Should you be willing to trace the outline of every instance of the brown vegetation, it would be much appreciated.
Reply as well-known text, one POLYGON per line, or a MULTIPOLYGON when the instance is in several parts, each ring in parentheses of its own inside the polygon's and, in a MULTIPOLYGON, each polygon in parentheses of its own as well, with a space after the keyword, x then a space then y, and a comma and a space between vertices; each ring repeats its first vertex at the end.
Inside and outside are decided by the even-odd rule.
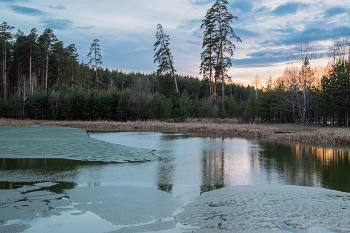
POLYGON ((266 137, 274 133, 274 127, 267 127, 263 125, 245 124, 217 123, 213 121, 192 121, 188 122, 174 123, 155 121, 146 121, 124 122, 98 121, 56 121, 42 120, 44 121, 36 120, 24 120, 2 119, 0 122, 0 126, 31 126, 35 125, 46 126, 54 126, 78 128, 84 129, 88 131, 133 131, 137 130, 148 131, 154 131, 186 133, 200 133, 220 135, 231 136, 254 137, 266 137))
POLYGON ((277 140, 292 141, 305 142, 310 143, 331 144, 350 144, 350 136, 349 132, 345 131, 341 131, 325 129, 325 130, 310 131, 308 132, 305 131, 286 134, 280 134, 275 136, 277 140))
POLYGON ((276 125, 250 124, 238 124, 233 120, 214 120, 210 119, 200 120, 189 120, 185 122, 175 123, 170 122, 152 121, 119 122, 103 121, 62 121, 40 120, 17 120, 4 118, 0 120, 0 126, 51 126, 68 127, 84 129, 88 131, 156 131, 165 132, 188 133, 197 133, 209 135, 236 136, 254 138, 270 138, 275 140, 292 141, 311 143, 332 144, 350 144, 350 129, 312 127, 288 124, 276 125))

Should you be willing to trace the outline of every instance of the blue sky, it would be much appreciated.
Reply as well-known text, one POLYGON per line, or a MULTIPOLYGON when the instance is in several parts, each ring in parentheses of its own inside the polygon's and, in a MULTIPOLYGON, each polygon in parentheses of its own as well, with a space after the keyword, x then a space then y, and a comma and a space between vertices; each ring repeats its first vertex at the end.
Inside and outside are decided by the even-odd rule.
MULTIPOLYGON (((202 33, 200 29, 201 22, 206 12, 216 0, 100 0, 58 0, 54 1, 42 0, 0 0, 0 22, 5 21, 10 25, 28 34, 33 27, 37 28, 39 36, 47 26, 52 28, 58 39, 64 42, 65 47, 74 42, 78 50, 80 60, 88 61, 87 55, 91 44, 94 39, 99 39, 102 51, 103 67, 121 70, 125 72, 136 71, 151 73, 157 69, 157 64, 153 64, 154 46, 157 23, 161 23, 165 32, 170 36, 170 44, 176 68, 178 74, 187 74, 200 77, 199 73, 202 33)), ((238 36, 242 38, 242 43, 235 43, 237 47, 229 73, 234 83, 249 84, 258 75, 263 83, 271 74, 274 79, 283 74, 285 63, 291 51, 295 49, 301 41, 308 40, 317 52, 325 54, 333 40, 339 38, 350 30, 350 0, 340 1, 310 1, 256 0, 229 0, 231 13, 238 16, 238 20, 231 25, 238 36)))

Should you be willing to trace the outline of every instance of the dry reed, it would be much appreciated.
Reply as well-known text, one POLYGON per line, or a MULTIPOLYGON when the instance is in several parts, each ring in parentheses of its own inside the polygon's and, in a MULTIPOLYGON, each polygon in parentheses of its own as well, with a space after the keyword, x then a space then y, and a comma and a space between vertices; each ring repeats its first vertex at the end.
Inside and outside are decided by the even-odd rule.
POLYGON ((320 130, 310 131, 307 127, 299 129, 298 132, 292 131, 284 131, 290 133, 274 133, 281 131, 277 131, 278 127, 265 125, 253 124, 242 124, 228 123, 224 121, 220 121, 219 123, 212 121, 192 120, 187 122, 173 123, 169 122, 153 121, 120 122, 104 121, 69 121, 27 120, 1 119, 0 122, 0 126, 31 126, 35 125, 46 126, 55 126, 77 128, 84 129, 88 131, 155 131, 181 133, 197 133, 220 136, 234 136, 254 138, 260 138, 264 137, 278 140, 304 142, 309 143, 332 144, 350 144, 350 131, 340 130, 318 129, 320 130))
POLYGON ((201 121, 191 122, 172 123, 156 121, 147 121, 125 122, 97 121, 50 121, 42 120, 44 121, 32 120, 23 120, 3 119, 0 122, 0 126, 30 126, 34 125, 47 126, 54 126, 78 128, 84 129, 88 131, 133 131, 137 130, 154 131, 162 131, 182 133, 201 133, 221 135, 251 137, 257 138, 258 137, 266 137, 274 133, 274 128, 268 127, 262 125, 246 124, 211 123, 213 122, 202 123, 201 121))
POLYGON ((325 130, 327 129, 323 130, 320 130, 308 132, 302 131, 304 132, 299 132, 288 134, 280 134, 275 136, 278 140, 293 141, 304 142, 309 143, 330 144, 350 144, 350 134, 347 132, 343 131, 325 130))

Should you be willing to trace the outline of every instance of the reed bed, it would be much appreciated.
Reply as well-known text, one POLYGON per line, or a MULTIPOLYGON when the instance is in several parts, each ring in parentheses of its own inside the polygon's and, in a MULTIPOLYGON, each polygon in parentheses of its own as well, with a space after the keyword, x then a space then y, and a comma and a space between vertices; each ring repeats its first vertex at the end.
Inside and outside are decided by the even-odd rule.
POLYGON ((267 127, 262 125, 246 124, 238 124, 203 122, 200 121, 190 122, 173 123, 156 121, 147 121, 125 122, 97 121, 49 121, 27 120, 21 120, 3 119, 0 122, 0 126, 31 126, 35 125, 46 126, 54 126, 78 128, 84 129, 88 131, 133 131, 137 130, 170 132, 181 133, 200 133, 231 136, 251 137, 255 138, 266 137, 272 134, 276 130, 272 127, 267 127))
POLYGON ((290 141, 294 141, 310 143, 329 144, 350 144, 350 136, 349 132, 343 131, 328 130, 324 129, 326 130, 320 130, 308 132, 302 131, 304 132, 298 132, 287 134, 281 134, 275 135, 276 139, 281 140, 290 141))
MULTIPOLYGON (((268 136, 273 133, 273 129, 257 125, 218 124, 212 123, 208 124, 204 123, 171 123, 155 121, 137 122, 105 122, 101 121, 97 122, 85 122, 56 122, 53 124, 57 126, 68 127, 81 128, 90 131, 133 131, 137 130, 170 132, 181 133, 200 133, 232 136, 253 137, 255 138, 268 136)), ((46 122, 41 124, 43 126, 48 126, 52 124, 52 122, 46 122)))
POLYGON ((84 129, 88 131, 155 131, 162 132, 185 133, 192 133, 209 135, 238 137, 257 138, 268 138, 276 140, 302 142, 309 143, 332 144, 350 144, 350 130, 346 130, 334 128, 320 129, 313 130, 314 128, 298 126, 297 130, 293 130, 294 126, 282 125, 278 126, 274 125, 252 124, 238 124, 225 121, 216 122, 209 120, 192 120, 185 122, 173 123, 175 122, 147 121, 125 122, 99 121, 75 121, 25 120, 2 119, 0 121, 0 126, 31 126, 35 125, 46 126, 53 126, 77 128, 84 129), (286 130, 287 127, 292 129, 292 130, 286 130))

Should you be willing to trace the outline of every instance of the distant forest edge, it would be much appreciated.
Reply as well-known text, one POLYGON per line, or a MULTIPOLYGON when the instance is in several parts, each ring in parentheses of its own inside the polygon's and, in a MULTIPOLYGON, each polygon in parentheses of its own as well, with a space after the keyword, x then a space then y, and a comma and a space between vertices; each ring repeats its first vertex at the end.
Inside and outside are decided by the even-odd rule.
MULTIPOLYGON (((211 115, 207 106, 208 91, 208 79, 201 80, 195 77, 175 74, 178 91, 176 91, 172 74, 146 74, 138 72, 125 73, 119 70, 112 70, 98 66, 102 61, 101 57, 95 56, 94 52, 99 53, 99 40, 94 40, 91 46, 91 63, 79 63, 79 57, 74 44, 64 47, 63 42, 58 40, 54 34, 52 29, 48 28, 39 36, 34 27, 28 35, 19 30, 13 35, 10 31, 14 28, 4 22, 0 25, 1 83, 0 117, 43 119, 79 120, 108 120, 121 121, 141 119, 181 119, 189 117, 240 117, 244 105, 255 88, 232 84, 226 84, 225 95, 227 95, 225 113, 220 113, 221 103, 221 98, 219 97, 211 115)), ((216 94, 221 95, 219 87, 216 94)))
MULTIPOLYGON (((215 23, 215 4, 229 4, 224 0, 218 1, 209 9, 201 28, 204 34, 202 60, 200 68, 203 79, 176 74, 170 51, 170 37, 164 33, 161 23, 157 25, 154 62, 159 62, 159 70, 151 74, 136 72, 125 73, 121 71, 101 67, 102 61, 98 39, 93 41, 89 55, 90 63, 79 62, 77 50, 74 44, 64 47, 63 42, 57 39, 52 29, 48 28, 39 36, 34 27, 28 35, 19 30, 13 35, 13 28, 4 21, 0 26, 0 74, 1 82, 0 117, 66 120, 105 120, 118 121, 155 119, 160 120, 194 118, 236 118, 243 122, 290 123, 333 125, 349 127, 350 107, 350 35, 333 42, 329 49, 328 65, 322 67, 314 65, 315 57, 310 43, 302 42, 292 55, 292 61, 287 65, 283 74, 274 81, 271 76, 264 85, 260 85, 258 77, 251 86, 235 85, 227 74, 235 47, 233 43, 229 54, 224 55, 225 48, 218 46, 225 43, 220 42, 218 35, 222 38, 222 34, 215 23)), ((234 33, 231 27, 227 27, 236 41, 243 42, 234 33)), ((232 21, 237 20, 236 16, 229 15, 232 21)))

